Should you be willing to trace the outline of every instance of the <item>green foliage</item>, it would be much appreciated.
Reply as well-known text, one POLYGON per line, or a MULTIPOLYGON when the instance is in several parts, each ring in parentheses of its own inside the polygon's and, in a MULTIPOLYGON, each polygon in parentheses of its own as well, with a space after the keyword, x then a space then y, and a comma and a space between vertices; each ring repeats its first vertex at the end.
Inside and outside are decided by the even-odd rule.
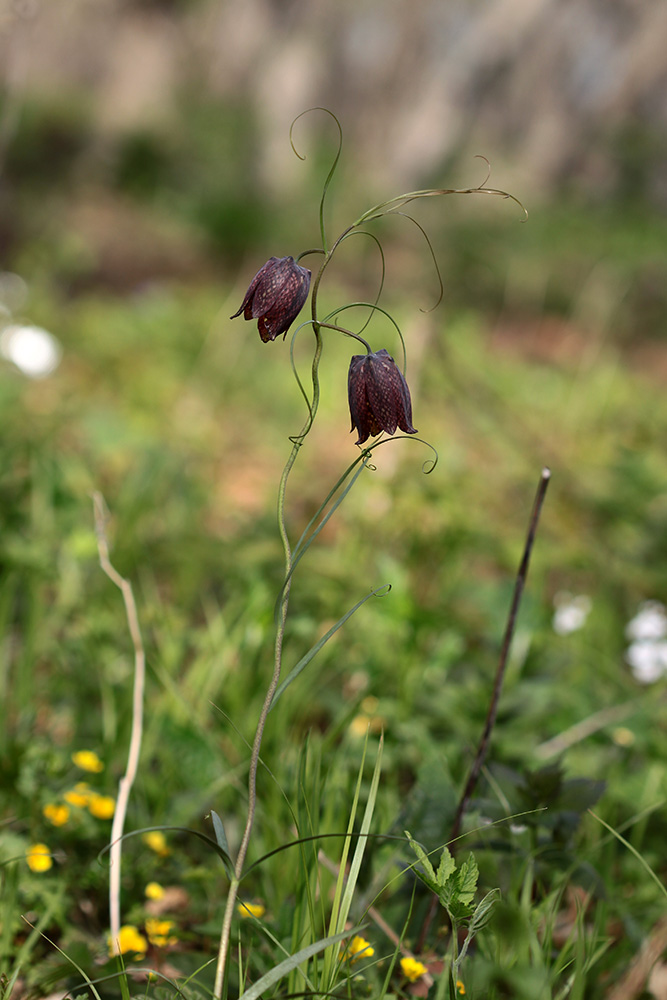
POLYGON ((479 870, 472 851, 458 867, 448 847, 444 847, 437 871, 433 867, 426 852, 406 830, 406 835, 422 869, 416 866, 415 871, 418 876, 437 897, 447 913, 451 927, 452 947, 450 982, 450 995, 456 997, 455 983, 459 975, 461 965, 476 934, 485 927, 491 917, 494 906, 500 901, 500 890, 492 889, 473 907, 473 902, 478 886, 479 870), (458 945, 459 931, 462 926, 468 929, 460 951, 458 945))

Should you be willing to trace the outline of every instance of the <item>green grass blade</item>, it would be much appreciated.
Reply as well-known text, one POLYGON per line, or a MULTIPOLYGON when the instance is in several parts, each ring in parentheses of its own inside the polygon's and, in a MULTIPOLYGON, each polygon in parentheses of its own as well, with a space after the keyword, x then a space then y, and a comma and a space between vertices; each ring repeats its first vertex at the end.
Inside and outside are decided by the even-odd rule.
POLYGON ((366 595, 359 601, 326 632, 321 638, 298 662, 292 669, 282 683, 278 686, 271 704, 272 709, 289 685, 294 681, 331 637, 336 633, 355 612, 373 596, 378 596, 383 590, 387 592, 390 585, 382 585, 366 595))
POLYGON ((220 817, 214 810, 211 810, 211 818, 214 829, 217 844, 227 857, 229 860, 231 857, 229 847, 224 826, 220 817))
POLYGON ((589 809, 589 814, 602 825, 621 843, 628 849, 639 862, 647 873, 657 885, 663 895, 667 898, 667 889, 643 857, 632 844, 631 844, 620 834, 604 820, 589 809))
POLYGON ((358 839, 347 880, 339 917, 339 921, 347 921, 353 898, 363 858, 366 848, 375 806, 381 770, 384 739, 381 735, 379 743, 377 756, 370 789, 358 839))
POLYGON ((326 949, 339 943, 347 938, 355 935, 362 927, 356 927, 313 943, 294 954, 273 968, 241 995, 240 1000, 259 1000, 263 993, 303 962, 326 949))

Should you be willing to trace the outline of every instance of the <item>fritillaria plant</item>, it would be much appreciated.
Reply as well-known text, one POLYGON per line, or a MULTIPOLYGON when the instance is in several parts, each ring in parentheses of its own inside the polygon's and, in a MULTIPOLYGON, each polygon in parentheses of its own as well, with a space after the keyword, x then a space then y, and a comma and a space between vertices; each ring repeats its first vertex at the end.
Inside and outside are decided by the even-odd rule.
MULTIPOLYGON (((342 145, 342 131, 337 118, 325 108, 313 108, 330 114, 338 129, 338 150, 323 187, 319 210, 321 246, 293 256, 271 257, 256 273, 237 312, 233 316, 255 321, 264 344, 286 336, 311 294, 310 317, 295 328, 291 341, 304 332, 312 337, 311 389, 306 391, 294 369, 296 380, 306 402, 307 412, 301 431, 291 438, 292 446, 278 488, 278 518, 285 559, 284 581, 277 601, 273 671, 259 718, 250 759, 247 821, 235 861, 229 866, 230 882, 220 941, 214 993, 216 1000, 222 996, 234 909, 251 836, 256 810, 256 779, 263 734, 271 707, 336 630, 378 590, 371 591, 340 619, 299 663, 281 680, 283 661, 283 644, 292 577, 298 562, 363 470, 368 467, 372 450, 392 437, 398 429, 415 441, 410 392, 405 375, 407 356, 401 330, 391 315, 375 300, 340 305, 323 317, 319 311, 319 289, 327 268, 349 237, 362 232, 370 236, 382 250, 378 238, 365 227, 388 216, 399 215, 411 219, 424 235, 434 262, 432 247, 421 225, 402 210, 412 201, 454 194, 483 194, 518 200, 506 192, 485 186, 489 175, 480 186, 463 189, 434 188, 406 192, 367 209, 329 245, 324 219, 324 206, 327 192, 339 161, 342 145), (320 400, 319 369, 326 336, 343 336, 365 351, 351 356, 348 374, 348 396, 352 428, 362 451, 338 480, 294 546, 289 538, 285 513, 286 490, 291 470, 316 418, 320 400), (385 316, 393 326, 403 355, 403 367, 397 365, 392 354, 384 345, 373 348, 360 332, 340 324, 342 312, 361 309, 385 316), (311 271, 299 263, 304 257, 318 255, 323 258, 311 286, 311 271), (368 438, 377 439, 368 446, 368 438)), ((217 841, 228 850, 220 818, 214 815, 217 841)), ((435 467, 437 456, 423 468, 428 473, 435 467)), ((301 114, 292 124, 290 135, 293 151, 292 131, 301 114)), ((367 315, 361 327, 365 331, 369 321, 367 315)), ((382 285, 384 281, 384 254, 382 258, 382 285)))

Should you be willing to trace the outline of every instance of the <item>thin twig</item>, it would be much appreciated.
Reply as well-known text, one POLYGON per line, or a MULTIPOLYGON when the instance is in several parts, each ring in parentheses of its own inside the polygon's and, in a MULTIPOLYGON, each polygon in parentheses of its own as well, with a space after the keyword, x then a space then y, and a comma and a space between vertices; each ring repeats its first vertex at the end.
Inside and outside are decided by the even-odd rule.
POLYGON ((110 874, 109 897, 111 947, 114 954, 119 954, 120 908, 121 858, 123 832, 130 792, 136 776, 141 746, 143 723, 143 698, 145 679, 145 655, 131 583, 121 576, 110 562, 106 526, 108 512, 103 496, 95 491, 93 498, 95 526, 100 564, 103 571, 122 592, 128 626, 134 649, 135 659, 131 733, 126 772, 119 782, 119 790, 111 832, 110 851, 110 874))
POLYGON ((474 792, 480 772, 485 761, 492 731, 496 720, 498 706, 508 659, 509 651, 515 630, 516 620, 528 571, 531 554, 542 506, 551 474, 547 467, 542 470, 530 519, 528 532, 521 562, 518 570, 511 604, 500 654, 494 687, 485 725, 476 755, 463 793, 459 804, 449 840, 454 841, 458 837, 463 816, 474 792))
MULTIPOLYGON (((486 757, 497 714, 498 706, 519 608, 527 576, 530 559, 543 503, 551 474, 545 466, 542 470, 531 514, 522 558, 517 573, 514 590, 501 649, 492 695, 484 728, 465 788, 461 796, 448 842, 453 843, 459 836, 462 820, 473 794, 486 757)), ((421 952, 439 901, 434 896, 421 931, 417 950, 421 952)))

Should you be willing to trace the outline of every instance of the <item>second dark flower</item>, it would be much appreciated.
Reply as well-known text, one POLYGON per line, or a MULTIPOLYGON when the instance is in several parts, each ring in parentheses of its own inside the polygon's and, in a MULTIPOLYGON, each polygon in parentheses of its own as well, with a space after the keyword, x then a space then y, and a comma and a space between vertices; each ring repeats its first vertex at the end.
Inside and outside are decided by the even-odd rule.
POLYGON ((263 342, 273 341, 281 334, 285 334, 305 303, 309 291, 311 276, 311 271, 297 264, 291 256, 280 258, 273 257, 257 272, 250 285, 240 308, 231 318, 239 316, 242 312, 246 320, 257 319, 260 336, 263 342))
POLYGON ((348 395, 352 426, 358 433, 357 445, 363 444, 370 436, 376 436, 382 431, 392 435, 398 427, 407 434, 418 433, 412 425, 412 410, 410 394, 406 380, 390 355, 384 348, 375 353, 353 356, 350 363, 348 378, 348 395))

